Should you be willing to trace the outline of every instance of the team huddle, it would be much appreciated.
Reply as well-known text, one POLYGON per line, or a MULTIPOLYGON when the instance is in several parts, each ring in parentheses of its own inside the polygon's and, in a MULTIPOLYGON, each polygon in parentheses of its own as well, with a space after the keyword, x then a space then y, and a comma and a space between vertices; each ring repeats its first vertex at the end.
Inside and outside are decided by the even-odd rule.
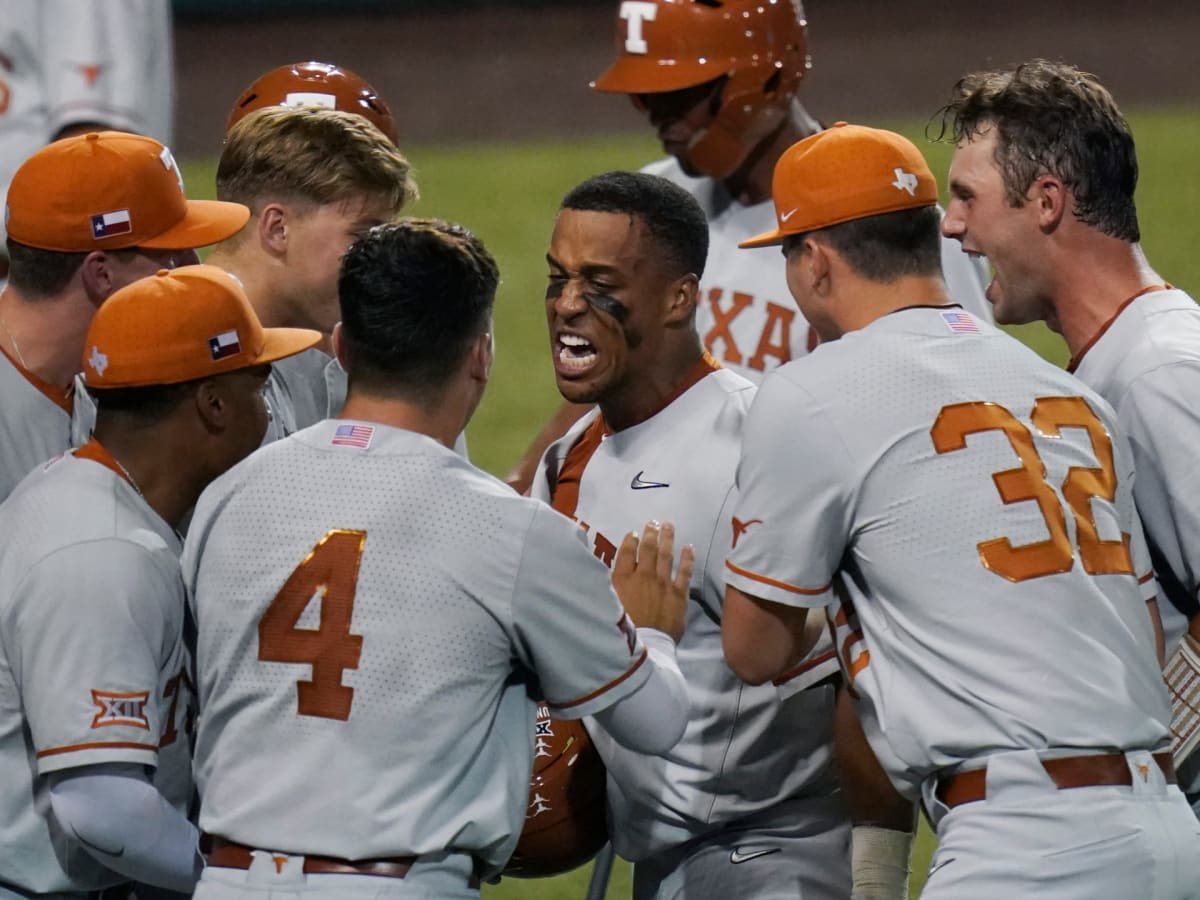
MULTIPOLYGON (((598 173, 569 190, 546 231, 548 362, 564 402, 503 482, 471 464, 463 435, 492 378, 497 261, 465 226, 403 214, 418 192, 391 108, 360 76, 329 63, 297 63, 268 72, 235 100, 216 173, 217 201, 191 200, 169 148, 80 99, 84 128, 32 152, 12 175, 5 212, 7 275, 0 310, 0 898, 479 898, 482 883, 555 871, 543 848, 597 834, 632 865, 635 900, 903 900, 914 828, 923 814, 939 840, 921 895, 928 900, 1182 900, 1200 897, 1200 530, 1200 307, 1153 270, 1139 244, 1134 137, 1111 95, 1091 74, 1045 59, 962 76, 932 122, 954 149, 946 209, 922 151, 897 133, 840 121, 826 128, 800 104, 808 35, 799 0, 622 0, 616 11, 617 57, 592 87, 630 96, 669 155, 637 172, 598 173), (1040 321, 1064 337, 1073 359, 1059 370, 995 326, 1040 321), (521 840, 548 817, 556 823, 550 842, 521 840)), ((563 851, 573 866, 599 849, 591 837, 563 851)))

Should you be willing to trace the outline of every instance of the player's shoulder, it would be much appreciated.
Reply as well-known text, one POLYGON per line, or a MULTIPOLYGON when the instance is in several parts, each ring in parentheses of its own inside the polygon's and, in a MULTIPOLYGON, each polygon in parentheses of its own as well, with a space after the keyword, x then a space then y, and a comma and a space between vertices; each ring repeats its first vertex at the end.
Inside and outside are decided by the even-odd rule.
POLYGON ((1128 306, 1110 326, 1084 358, 1084 363, 1091 362, 1087 357, 1098 350, 1095 361, 1102 367, 1110 368, 1115 379, 1126 384, 1164 368, 1176 366, 1194 368, 1200 366, 1200 309, 1189 295, 1179 290, 1167 290, 1144 296, 1128 306))
POLYGON ((677 160, 672 157, 667 157, 647 164, 640 169, 644 173, 662 177, 688 192, 700 204, 707 218, 713 217, 717 204, 717 197, 722 194, 722 190, 714 179, 706 176, 694 177, 685 173, 677 160))

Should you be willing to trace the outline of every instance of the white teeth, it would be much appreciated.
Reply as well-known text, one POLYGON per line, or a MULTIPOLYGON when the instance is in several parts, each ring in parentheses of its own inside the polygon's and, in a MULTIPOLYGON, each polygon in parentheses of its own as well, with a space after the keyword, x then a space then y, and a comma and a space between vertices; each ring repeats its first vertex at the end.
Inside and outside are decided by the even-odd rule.
POLYGON ((590 346, 588 341, 580 337, 569 334, 562 334, 559 339, 562 344, 571 347, 581 347, 590 346))
POLYGON ((559 353, 558 357, 560 364, 563 368, 577 370, 583 370, 589 368, 597 359, 596 354, 592 353, 580 355, 564 347, 559 353))

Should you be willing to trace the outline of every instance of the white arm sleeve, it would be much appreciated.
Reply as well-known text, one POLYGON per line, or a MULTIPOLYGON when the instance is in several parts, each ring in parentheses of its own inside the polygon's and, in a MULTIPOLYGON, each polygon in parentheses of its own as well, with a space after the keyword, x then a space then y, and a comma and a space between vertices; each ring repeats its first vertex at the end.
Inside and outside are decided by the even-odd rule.
POLYGON ((198 830, 157 791, 140 765, 111 763, 75 768, 51 775, 50 799, 53 812, 66 833, 74 837, 81 847, 108 868, 132 880, 189 894, 194 888, 203 864, 198 854, 198 830))
POLYGON ((594 718, 617 743, 629 750, 649 754, 661 754, 673 747, 683 734, 691 711, 685 682, 676 662, 674 642, 666 633, 650 628, 638 628, 638 633, 648 652, 648 662, 654 667, 649 678, 634 692, 595 714, 594 718))

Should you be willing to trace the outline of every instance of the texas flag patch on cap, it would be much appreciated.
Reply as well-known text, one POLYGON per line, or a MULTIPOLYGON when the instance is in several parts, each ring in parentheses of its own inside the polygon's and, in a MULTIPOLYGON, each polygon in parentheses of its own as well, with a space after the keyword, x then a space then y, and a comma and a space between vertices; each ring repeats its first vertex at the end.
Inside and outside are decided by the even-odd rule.
POLYGON ((91 216, 93 239, 101 239, 131 233, 132 229, 130 214, 128 209, 124 209, 91 216))
POLYGON ((241 350, 239 336, 237 330, 231 330, 212 337, 208 341, 212 359, 216 361, 238 354, 241 350))

